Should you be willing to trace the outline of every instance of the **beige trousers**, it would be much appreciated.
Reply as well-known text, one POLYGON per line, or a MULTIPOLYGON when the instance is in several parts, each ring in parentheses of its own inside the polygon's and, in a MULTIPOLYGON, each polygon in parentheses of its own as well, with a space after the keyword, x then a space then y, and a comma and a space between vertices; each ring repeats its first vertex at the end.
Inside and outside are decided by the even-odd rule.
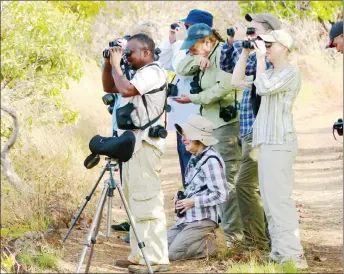
MULTIPOLYGON (((167 235, 166 224, 166 218, 164 210, 164 197, 159 176, 161 171, 161 153, 158 149, 144 141, 143 140, 142 146, 132 157, 129 161, 123 164, 122 177, 124 194, 129 206, 130 212, 133 218, 141 241, 145 243, 144 249, 151 264, 169 264, 168 253, 167 235)), ((131 225, 130 230, 130 239, 131 253, 128 258, 129 261, 144 265, 145 261, 142 255, 133 231, 131 225)))
POLYGON ((279 260, 294 259, 303 254, 303 248, 300 241, 300 235, 298 217, 295 203, 291 198, 294 182, 293 170, 292 166, 296 156, 298 148, 297 140, 289 143, 281 145, 259 145, 258 164, 259 187, 264 209, 268 223, 268 227, 271 239, 271 257, 279 260))

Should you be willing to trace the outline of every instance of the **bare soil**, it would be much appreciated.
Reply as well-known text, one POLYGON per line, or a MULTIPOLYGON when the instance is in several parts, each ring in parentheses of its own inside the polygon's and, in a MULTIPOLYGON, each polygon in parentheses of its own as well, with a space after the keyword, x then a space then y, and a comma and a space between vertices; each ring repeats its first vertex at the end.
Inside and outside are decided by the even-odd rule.
MULTIPOLYGON (((343 271, 342 250, 343 233, 342 229, 343 213, 343 151, 342 144, 335 141, 332 135, 332 126, 334 121, 342 116, 342 104, 338 103, 327 108, 304 111, 299 109, 295 114, 296 127, 299 141, 299 152, 294 166, 295 174, 295 183, 293 197, 296 201, 299 212, 302 242, 310 268, 307 272, 314 273, 323 272, 334 273, 343 271)), ((126 258, 130 250, 130 246, 119 238, 125 234, 118 232, 112 232, 109 239, 99 235, 91 265, 91 272, 104 273, 127 272, 114 267, 115 259, 126 258)), ((169 226, 174 222, 174 214, 172 199, 173 195, 180 185, 181 181, 178 158, 176 150, 175 133, 171 132, 167 139, 167 148, 163 158, 161 179, 165 196, 165 209, 169 226)), ((87 234, 87 229, 79 230, 74 229, 68 239, 63 245, 63 254, 60 265, 62 272, 74 272, 87 234)), ((214 272, 213 264, 217 266, 222 263, 213 259, 209 261, 205 260, 177 262, 171 264, 171 272, 214 272)), ((115 192, 112 211, 115 224, 126 220, 125 212, 121 204, 118 192, 115 192)), ((101 231, 105 235, 106 218, 104 217, 102 222, 101 231)), ((96 203, 97 198, 93 198, 91 202, 96 203)), ((63 230, 62 237, 67 230, 63 230)), ((338 141, 343 141, 341 136, 338 141)))

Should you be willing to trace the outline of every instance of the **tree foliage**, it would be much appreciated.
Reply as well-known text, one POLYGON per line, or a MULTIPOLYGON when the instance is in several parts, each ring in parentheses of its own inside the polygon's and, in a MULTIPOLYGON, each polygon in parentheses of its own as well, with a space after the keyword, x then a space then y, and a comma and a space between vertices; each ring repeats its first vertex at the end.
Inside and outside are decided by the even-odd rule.
POLYGON ((299 18, 308 18, 313 20, 328 21, 332 22, 336 21, 336 12, 341 11, 343 6, 342 1, 263 1, 238 1, 242 11, 242 15, 249 13, 262 13, 266 12, 271 13, 276 15, 293 21, 299 18))
MULTIPOLYGON (((1 81, 2 95, 8 96, 11 102, 25 98, 32 104, 39 103, 41 107, 52 106, 56 108, 62 106, 58 98, 62 88, 69 88, 68 79, 79 80, 83 73, 81 55, 78 49, 81 44, 90 40, 90 31, 95 17, 104 4, 103 2, 61 1, 54 2, 46 1, 12 1, 3 6, 1 12, 2 21, 1 28, 1 81)), ((71 113, 67 111, 67 117, 75 117, 71 113)))

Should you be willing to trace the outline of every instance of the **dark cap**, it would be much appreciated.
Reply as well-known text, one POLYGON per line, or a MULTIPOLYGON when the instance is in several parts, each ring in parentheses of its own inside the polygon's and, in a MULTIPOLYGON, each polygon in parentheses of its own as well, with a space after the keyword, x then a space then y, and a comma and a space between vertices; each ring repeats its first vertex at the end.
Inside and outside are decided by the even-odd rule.
POLYGON ((212 29, 212 28, 208 26, 209 25, 203 23, 199 23, 199 24, 192 25, 188 30, 186 39, 184 41, 180 49, 181 50, 188 49, 192 47, 198 40, 211 35, 213 34, 212 29))
POLYGON ((198 23, 202 23, 206 24, 210 27, 214 26, 213 25, 213 15, 210 13, 209 12, 197 9, 194 9, 190 11, 187 17, 187 18, 180 20, 182 21, 193 25, 198 23))
POLYGON ((334 38, 335 38, 340 35, 343 34, 343 21, 338 21, 340 22, 336 22, 332 27, 329 34, 329 41, 327 45, 326 44, 326 48, 330 48, 334 47, 333 42, 334 38))
POLYGON ((251 20, 261 23, 267 23, 273 30, 277 30, 281 29, 281 23, 274 15, 267 13, 260 13, 256 14, 250 13, 245 15, 245 19, 250 22, 251 20))

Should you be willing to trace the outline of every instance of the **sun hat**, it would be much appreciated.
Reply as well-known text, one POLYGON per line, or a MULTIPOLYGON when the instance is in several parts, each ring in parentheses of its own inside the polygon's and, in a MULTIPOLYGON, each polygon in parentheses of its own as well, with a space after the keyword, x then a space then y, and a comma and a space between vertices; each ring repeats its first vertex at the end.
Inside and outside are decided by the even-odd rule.
POLYGON ((197 140, 203 143, 204 145, 209 146, 218 143, 218 140, 214 137, 213 136, 213 126, 212 122, 211 122, 205 118, 199 115, 190 115, 185 123, 181 125, 175 124, 175 127, 178 133, 182 135, 186 135, 188 139, 196 141, 197 140))

